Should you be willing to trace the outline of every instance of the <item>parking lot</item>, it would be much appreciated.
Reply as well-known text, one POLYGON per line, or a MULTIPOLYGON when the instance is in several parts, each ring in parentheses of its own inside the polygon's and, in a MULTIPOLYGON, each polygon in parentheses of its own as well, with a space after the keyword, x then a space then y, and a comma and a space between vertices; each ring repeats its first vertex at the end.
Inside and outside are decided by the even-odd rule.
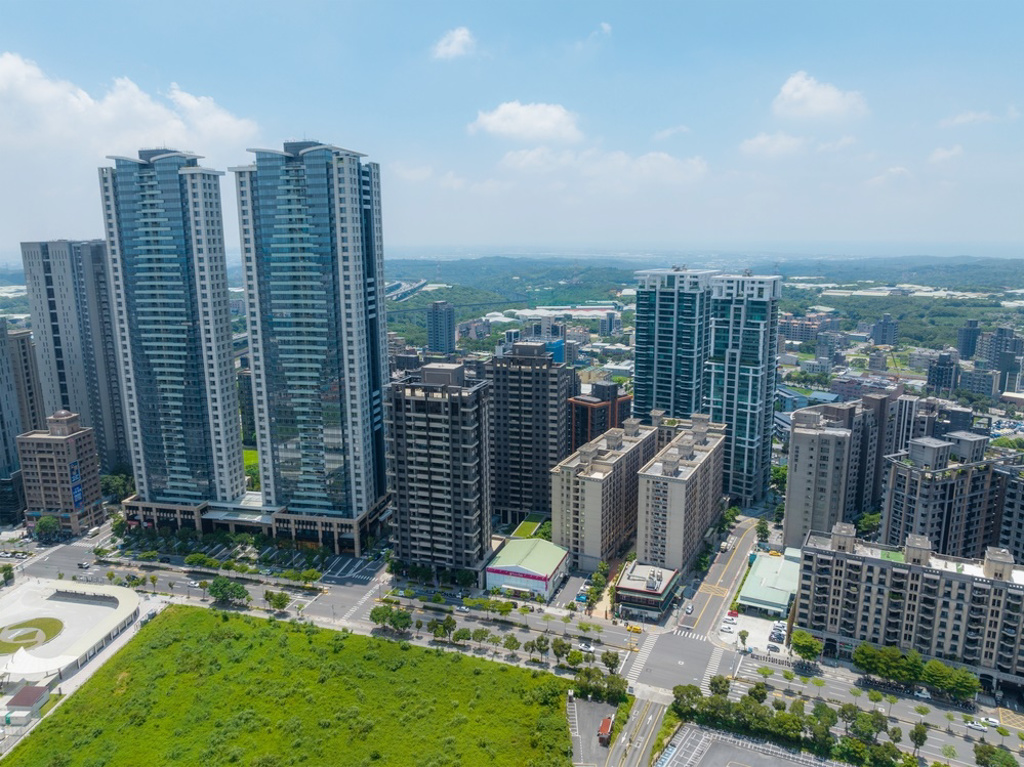
POLYGON ((550 603, 552 607, 566 608, 570 602, 573 602, 583 586, 589 581, 586 575, 579 574, 569 576, 563 585, 555 592, 550 603))
POLYGON ((570 704, 569 713, 570 731, 573 743, 573 763, 587 765, 605 764, 609 754, 609 748, 599 744, 597 734, 604 717, 614 717, 617 708, 612 704, 578 700, 575 703, 575 712, 570 704))
MULTIPOLYGON (((746 645, 748 649, 755 650, 762 653, 770 652, 768 645, 776 646, 780 654, 786 652, 784 635, 782 640, 772 640, 773 625, 777 619, 765 618, 741 614, 733 618, 734 623, 728 623, 720 622, 718 629, 721 640, 735 643, 738 648, 742 648, 742 644, 738 639, 739 631, 746 630, 748 634, 746 645), (722 628, 727 625, 731 628, 732 632, 723 632, 722 628)), ((785 634, 784 628, 781 634, 785 634)))

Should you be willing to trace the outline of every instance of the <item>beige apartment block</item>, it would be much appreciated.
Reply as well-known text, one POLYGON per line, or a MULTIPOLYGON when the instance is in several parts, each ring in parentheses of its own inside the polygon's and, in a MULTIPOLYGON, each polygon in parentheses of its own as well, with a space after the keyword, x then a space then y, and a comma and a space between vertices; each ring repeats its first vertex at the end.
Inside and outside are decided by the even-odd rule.
POLYGON ((552 534, 554 543, 568 549, 574 567, 587 571, 596 570, 598 563, 615 555, 630 542, 637 529, 637 507, 639 472, 654 456, 657 450, 658 428, 651 426, 642 426, 638 419, 628 419, 621 429, 611 429, 600 437, 586 444, 552 469, 552 534))
POLYGON ((640 562, 674 570, 684 570, 698 553, 705 533, 721 514, 723 497, 722 488, 723 454, 726 425, 711 423, 708 415, 696 414, 691 419, 677 421, 678 435, 639 471, 637 558, 640 562))

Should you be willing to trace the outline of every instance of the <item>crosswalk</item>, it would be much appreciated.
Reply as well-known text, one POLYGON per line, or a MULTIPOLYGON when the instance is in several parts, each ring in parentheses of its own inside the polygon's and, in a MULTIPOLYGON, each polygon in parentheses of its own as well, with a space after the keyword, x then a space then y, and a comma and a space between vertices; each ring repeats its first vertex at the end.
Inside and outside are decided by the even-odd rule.
POLYGON ((645 666, 647 660, 651 653, 659 635, 652 634, 648 634, 644 639, 635 657, 631 669, 625 678, 631 683, 636 683, 645 666))
POLYGON ((711 655, 700 684, 700 688, 705 695, 710 695, 710 689, 709 685, 710 679, 716 675, 722 658, 724 653, 723 649, 719 647, 715 647, 711 655))
POLYGON ((90 539, 86 538, 73 541, 65 545, 69 547, 83 548, 92 549, 98 546, 100 544, 94 539, 90 539))
POLYGON ((680 628, 676 628, 671 633, 677 636, 683 637, 697 641, 708 641, 707 636, 706 635, 697 633, 691 630, 680 628))
POLYGON ((355 605, 347 611, 342 620, 349 620, 364 604, 368 600, 376 593, 376 589, 371 589, 365 593, 355 605))

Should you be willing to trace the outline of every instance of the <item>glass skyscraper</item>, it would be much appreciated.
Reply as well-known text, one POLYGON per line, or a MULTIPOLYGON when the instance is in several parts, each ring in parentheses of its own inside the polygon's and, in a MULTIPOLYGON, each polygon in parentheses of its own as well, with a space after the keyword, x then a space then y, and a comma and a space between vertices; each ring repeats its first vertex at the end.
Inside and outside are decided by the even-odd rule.
POLYGON ((141 150, 136 157, 111 157, 115 166, 99 169, 120 373, 122 378, 129 445, 139 502, 196 508, 208 501, 232 501, 244 492, 238 401, 233 368, 219 173, 199 166, 197 155, 166 149, 141 150))
POLYGON ((282 515, 296 520, 289 530, 296 539, 359 548, 361 521, 381 511, 387 498, 382 389, 387 381, 387 367, 379 165, 362 161, 362 154, 312 141, 285 142, 283 150, 254 149, 255 163, 232 170, 236 178, 252 363, 252 383, 264 507, 286 507, 282 515), (355 520, 353 525, 324 526, 324 518, 355 520))

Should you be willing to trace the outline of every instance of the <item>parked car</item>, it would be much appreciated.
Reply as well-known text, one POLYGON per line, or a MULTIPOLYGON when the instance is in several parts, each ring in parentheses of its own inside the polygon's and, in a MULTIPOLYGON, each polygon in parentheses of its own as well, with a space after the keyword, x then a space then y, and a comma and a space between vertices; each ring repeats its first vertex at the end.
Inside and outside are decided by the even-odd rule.
POLYGON ((684 610, 685 614, 692 614, 694 610, 694 608, 693 604, 687 604, 684 610))
POLYGON ((987 728, 985 725, 975 721, 971 721, 966 723, 966 727, 969 729, 975 730, 983 733, 987 733, 987 728))
POLYGON ((739 613, 737 612, 739 611, 731 610, 727 613, 729 617, 738 617, 739 613))
POLYGON ((736 624, 737 620, 736 619, 731 617, 726 617, 723 622, 726 624, 736 624))
POLYGON ((171 561, 170 557, 164 556, 163 556, 159 558, 159 562, 162 563, 170 563, 171 561))
POLYGON ((777 645, 773 644, 769 644, 768 643, 767 648, 769 652, 780 652, 780 649, 777 645))
POLYGON ((1001 725, 1000 721, 992 717, 981 717, 978 721, 985 724, 990 726, 997 727, 1001 725))
POLYGON ((720 628, 721 633, 733 633, 734 631, 733 627, 728 625, 724 625, 720 628))
POLYGON ((90 567, 90 563, 88 562, 82 562, 78 563, 78 568, 81 569, 89 569, 90 567))
POLYGON ((914 691, 913 695, 918 698, 923 699, 931 699, 931 694, 927 690, 919 689, 914 691))

